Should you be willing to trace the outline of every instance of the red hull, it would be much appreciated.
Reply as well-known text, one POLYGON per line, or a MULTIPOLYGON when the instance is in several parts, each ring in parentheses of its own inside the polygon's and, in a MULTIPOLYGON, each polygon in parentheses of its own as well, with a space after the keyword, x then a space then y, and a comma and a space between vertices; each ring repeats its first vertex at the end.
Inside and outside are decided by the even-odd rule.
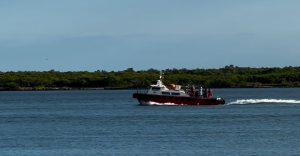
POLYGON ((158 95, 152 95, 148 94, 134 93, 132 98, 136 98, 141 104, 141 101, 147 102, 152 101, 150 102, 165 103, 173 103, 179 105, 220 105, 225 104, 225 100, 224 99, 208 98, 210 99, 205 98, 195 97, 184 97, 176 96, 158 95))

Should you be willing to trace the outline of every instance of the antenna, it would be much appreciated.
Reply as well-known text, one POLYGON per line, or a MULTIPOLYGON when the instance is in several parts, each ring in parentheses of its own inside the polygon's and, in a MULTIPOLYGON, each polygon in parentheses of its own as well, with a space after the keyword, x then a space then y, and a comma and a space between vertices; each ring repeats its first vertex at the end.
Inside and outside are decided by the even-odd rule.
POLYGON ((160 79, 162 82, 163 78, 163 74, 164 74, 161 69, 160 74, 160 79))

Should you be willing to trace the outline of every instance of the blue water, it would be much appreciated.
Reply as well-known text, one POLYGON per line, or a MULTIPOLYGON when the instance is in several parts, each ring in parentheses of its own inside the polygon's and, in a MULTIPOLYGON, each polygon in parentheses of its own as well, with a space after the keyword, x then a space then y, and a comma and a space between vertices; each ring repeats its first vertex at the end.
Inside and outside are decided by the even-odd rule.
POLYGON ((264 89, 213 89, 214 96, 225 97, 227 105, 219 106, 139 106, 137 101, 131 97, 135 90, 123 90, 75 91, 39 91, 17 92, 0 92, 0 122, 1 126, 0 137, 0 155, 298 155, 300 151, 300 88, 268 88, 264 89))

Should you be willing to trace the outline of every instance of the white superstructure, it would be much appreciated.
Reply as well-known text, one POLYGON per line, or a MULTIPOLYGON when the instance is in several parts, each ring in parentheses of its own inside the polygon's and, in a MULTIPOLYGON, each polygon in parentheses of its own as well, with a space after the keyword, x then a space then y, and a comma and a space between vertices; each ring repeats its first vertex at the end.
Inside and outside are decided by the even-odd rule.
POLYGON ((161 72, 160 79, 161 80, 157 80, 157 83, 150 86, 152 87, 148 90, 147 94, 159 95, 163 95, 180 96, 189 97, 189 95, 184 92, 186 91, 181 90, 181 86, 179 85, 173 85, 176 86, 171 89, 167 88, 162 82, 162 74, 161 72))

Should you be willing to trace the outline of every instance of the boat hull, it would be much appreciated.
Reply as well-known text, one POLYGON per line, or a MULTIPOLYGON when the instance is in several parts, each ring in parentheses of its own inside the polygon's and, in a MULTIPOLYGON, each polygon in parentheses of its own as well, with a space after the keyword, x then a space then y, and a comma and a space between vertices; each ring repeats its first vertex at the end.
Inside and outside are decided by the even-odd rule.
POLYGON ((138 93, 134 93, 133 96, 133 98, 135 98, 140 102, 138 103, 143 104, 151 102, 162 104, 175 105, 220 105, 225 104, 225 100, 220 98, 209 98, 191 97, 174 96, 162 95, 155 95, 138 93))

